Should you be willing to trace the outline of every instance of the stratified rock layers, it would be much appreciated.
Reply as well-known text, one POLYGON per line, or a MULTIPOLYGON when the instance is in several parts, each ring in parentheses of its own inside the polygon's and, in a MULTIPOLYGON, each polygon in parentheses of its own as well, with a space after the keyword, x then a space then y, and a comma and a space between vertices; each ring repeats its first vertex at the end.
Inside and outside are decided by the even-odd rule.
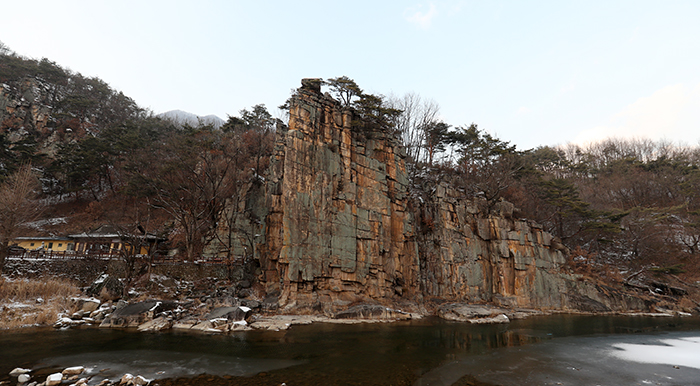
POLYGON ((326 94, 321 94, 319 81, 306 80, 291 101, 289 128, 279 128, 269 174, 263 188, 254 192, 266 198, 250 201, 265 202, 265 210, 256 209, 263 219, 255 253, 261 267, 260 281, 269 296, 278 296, 279 305, 289 310, 333 313, 359 302, 421 304, 425 299, 458 302, 491 302, 502 306, 600 311, 644 308, 643 302, 608 288, 602 288, 565 272, 563 247, 537 225, 527 221, 511 219, 512 205, 505 202, 497 204, 491 215, 485 216, 478 200, 468 199, 447 185, 436 186, 434 193, 421 199, 410 197, 403 152, 393 133, 367 132, 353 125, 353 113, 326 94))
POLYGON ((319 93, 312 87, 298 90, 291 105, 289 131, 279 130, 277 152, 272 161, 268 191, 270 202, 266 225, 266 244, 260 256, 264 279, 269 291, 281 290, 280 305, 319 308, 343 306, 360 300, 402 297, 414 300, 419 294, 419 265, 411 214, 408 208, 405 166, 396 141, 392 136, 381 133, 360 134, 351 126, 352 116, 350 111, 341 109, 333 99, 319 93))
POLYGON ((422 272, 426 295, 443 299, 477 301, 491 301, 502 305, 541 308, 562 308, 565 304, 565 280, 561 275, 561 268, 565 261, 562 251, 553 247, 552 237, 538 226, 529 222, 511 219, 509 215, 483 217, 477 201, 463 199, 458 192, 444 185, 440 185, 421 211, 421 215, 430 226, 424 226, 419 245, 424 268, 422 272))

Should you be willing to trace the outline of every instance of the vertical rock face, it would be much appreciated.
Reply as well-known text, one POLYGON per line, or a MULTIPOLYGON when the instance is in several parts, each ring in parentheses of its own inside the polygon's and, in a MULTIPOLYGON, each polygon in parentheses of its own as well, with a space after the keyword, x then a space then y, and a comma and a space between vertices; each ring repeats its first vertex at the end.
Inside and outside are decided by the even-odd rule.
POLYGON ((421 304, 424 298, 439 301, 495 303, 501 306, 602 311, 643 308, 645 304, 608 288, 600 288, 564 271, 564 247, 534 223, 512 219, 513 206, 506 202, 499 202, 487 217, 479 200, 469 199, 447 185, 440 185, 428 196, 411 199, 402 151, 397 139, 388 133, 365 132, 352 125, 352 111, 343 108, 329 96, 320 93, 320 80, 307 78, 291 101, 289 128, 278 128, 275 148, 268 177, 262 189, 254 189, 246 205, 255 206, 256 218, 263 219, 252 233, 259 234, 255 254, 261 269, 259 279, 269 297, 277 296, 280 307, 299 312, 335 312, 357 302, 421 304))
POLYGON ((54 157, 58 151, 60 143, 66 143, 79 138, 76 134, 65 130, 57 130, 55 126, 56 122, 52 117, 53 107, 47 105, 47 95, 52 86, 35 78, 23 78, 23 79, 6 83, 0 83, 0 134, 6 135, 8 141, 12 143, 27 139, 35 139, 39 145, 39 152, 50 157, 54 157))
POLYGON ((445 185, 440 185, 433 196, 426 200, 419 213, 422 221, 419 246, 422 263, 422 275, 426 296, 455 301, 492 302, 505 306, 544 308, 562 308, 566 306, 566 282, 570 279, 560 271, 565 261, 562 251, 553 246, 552 237, 535 224, 510 218, 512 210, 506 202, 498 203, 496 209, 502 214, 483 217, 477 201, 464 199, 458 192, 445 185))
POLYGON ((335 100, 319 91, 321 81, 305 80, 302 87, 291 101, 289 131, 278 130, 276 153, 273 157, 268 185, 269 213, 266 223, 265 242, 259 256, 268 293, 280 290, 280 304, 288 307, 319 309, 342 307, 353 302, 371 299, 381 301, 404 298, 414 300, 419 293, 417 248, 414 239, 412 217, 408 207, 405 165, 394 137, 385 133, 362 133, 351 126, 352 112, 341 108, 335 100))
POLYGON ((47 136, 51 131, 46 127, 49 119, 49 109, 35 101, 40 100, 40 84, 35 80, 31 79, 27 79, 22 81, 16 82, 15 88, 7 84, 0 84, 0 128, 6 130, 12 141, 17 141, 23 138, 27 133, 32 132, 38 137, 47 136))

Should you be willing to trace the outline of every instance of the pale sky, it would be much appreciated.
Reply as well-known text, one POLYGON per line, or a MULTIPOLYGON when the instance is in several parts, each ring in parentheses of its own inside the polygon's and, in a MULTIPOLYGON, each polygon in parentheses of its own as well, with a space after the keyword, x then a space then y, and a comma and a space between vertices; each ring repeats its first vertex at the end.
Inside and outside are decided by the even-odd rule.
POLYGON ((263 102, 273 114, 305 76, 327 78, 348 75, 369 93, 401 95, 411 91, 439 103, 442 120, 455 126, 477 123, 481 128, 522 148, 599 140, 608 137, 642 137, 698 146, 700 139, 700 1, 693 0, 469 1, 330 1, 182 1, 126 0, 112 1, 0 0, 0 41, 19 54, 38 59, 44 57, 85 76, 97 76, 155 113, 178 109, 201 115, 215 114, 222 118, 263 102))

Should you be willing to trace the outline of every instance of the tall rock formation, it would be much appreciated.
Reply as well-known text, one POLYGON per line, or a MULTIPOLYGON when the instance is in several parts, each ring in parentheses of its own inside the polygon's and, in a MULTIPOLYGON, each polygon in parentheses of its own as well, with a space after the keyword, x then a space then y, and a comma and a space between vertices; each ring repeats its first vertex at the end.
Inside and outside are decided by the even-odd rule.
POLYGON ((419 295, 419 264, 412 217, 408 205, 406 169, 397 141, 391 134, 376 132, 362 133, 351 126, 352 112, 343 108, 329 96, 320 93, 320 80, 306 80, 292 99, 288 132, 279 130, 277 152, 273 157, 268 185, 269 207, 264 247, 260 249, 260 260, 263 271, 263 279, 269 291, 279 290, 281 305, 303 308, 342 307, 351 303, 371 299, 379 301, 402 298, 415 300, 419 295))
POLYGON ((257 225, 244 224, 257 235, 255 257, 260 264, 259 280, 268 295, 277 295, 280 307, 299 312, 336 312, 354 303, 367 302, 403 306, 455 302, 495 303, 500 306, 593 311, 640 309, 646 307, 642 301, 615 290, 585 281, 565 269, 564 247, 534 223, 512 218, 512 204, 501 202, 487 215, 479 200, 466 197, 446 184, 438 185, 429 195, 410 190, 402 148, 393 133, 364 131, 352 125, 354 111, 342 108, 333 98, 320 92, 320 79, 304 79, 302 86, 291 100, 289 128, 278 127, 275 149, 266 183, 251 191, 247 209, 256 213, 257 225))
POLYGON ((432 195, 423 198, 415 215, 421 225, 418 234, 419 255, 421 262, 421 280, 426 298, 443 301, 466 302, 490 302, 501 306, 543 309, 574 310, 596 312, 643 309, 647 306, 639 299, 612 288, 596 285, 568 272, 566 268, 565 247, 534 222, 512 218, 513 205, 505 201, 497 203, 491 213, 486 215, 486 203, 476 199, 466 199, 463 194, 444 183, 436 187, 432 195))

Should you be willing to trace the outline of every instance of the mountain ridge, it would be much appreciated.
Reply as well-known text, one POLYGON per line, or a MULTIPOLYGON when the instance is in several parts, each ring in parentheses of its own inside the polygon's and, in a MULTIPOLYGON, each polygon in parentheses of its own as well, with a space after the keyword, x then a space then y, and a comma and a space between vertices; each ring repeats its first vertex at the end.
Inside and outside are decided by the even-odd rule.
POLYGON ((211 125, 218 130, 225 122, 223 119, 213 114, 202 116, 178 109, 176 109, 157 114, 156 117, 163 119, 169 120, 174 123, 181 126, 184 125, 188 125, 193 127, 197 127, 207 125, 211 125))

